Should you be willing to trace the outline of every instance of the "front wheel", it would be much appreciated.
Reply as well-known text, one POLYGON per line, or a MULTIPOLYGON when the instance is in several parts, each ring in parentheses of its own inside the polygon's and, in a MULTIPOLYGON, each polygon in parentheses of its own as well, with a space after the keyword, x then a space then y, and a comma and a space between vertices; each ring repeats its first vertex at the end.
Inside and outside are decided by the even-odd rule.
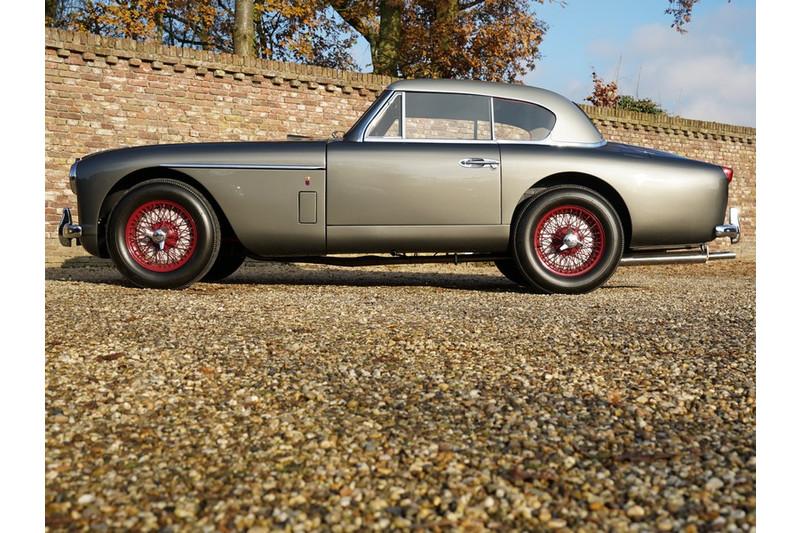
POLYGON ((213 282, 222 280, 236 272, 246 259, 246 253, 242 245, 237 242, 227 242, 223 240, 218 256, 212 267, 203 278, 203 281, 213 282))
POLYGON ((118 270, 133 283, 141 287, 165 289, 183 288, 204 277, 213 265, 218 255, 220 244, 220 225, 213 209, 205 198, 196 189, 176 180, 166 179, 154 179, 142 183, 129 190, 113 209, 108 226, 109 253, 118 270))
POLYGON ((576 186, 565 186, 554 188, 533 199, 525 206, 516 222, 514 232, 514 256, 519 267, 531 285, 551 293, 586 293, 602 285, 614 272, 622 255, 624 244, 624 236, 621 223, 615 210, 606 200, 590 189, 576 186))

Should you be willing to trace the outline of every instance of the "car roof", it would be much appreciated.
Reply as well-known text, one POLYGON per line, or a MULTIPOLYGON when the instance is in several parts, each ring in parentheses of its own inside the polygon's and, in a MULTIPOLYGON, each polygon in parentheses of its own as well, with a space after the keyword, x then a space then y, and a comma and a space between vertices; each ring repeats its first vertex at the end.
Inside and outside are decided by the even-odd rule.
POLYGON ((595 145, 605 143, 602 136, 591 121, 581 109, 568 99, 552 91, 526 85, 470 80, 436 79, 397 80, 388 86, 388 90, 393 91, 449 93, 456 94, 471 94, 529 102, 546 108, 556 115, 556 123, 550 136, 551 141, 555 144, 595 145))
POLYGON ((514 84, 473 80, 443 79, 411 79, 396 81, 389 85, 389 90, 461 93, 486 95, 535 102, 543 98, 547 99, 551 98, 566 99, 554 92, 541 88, 519 84, 514 84))

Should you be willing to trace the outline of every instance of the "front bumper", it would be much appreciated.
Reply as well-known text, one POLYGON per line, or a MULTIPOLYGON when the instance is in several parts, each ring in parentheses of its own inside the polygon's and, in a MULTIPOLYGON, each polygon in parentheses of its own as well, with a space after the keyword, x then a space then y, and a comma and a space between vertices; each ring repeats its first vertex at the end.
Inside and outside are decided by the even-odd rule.
POLYGON ((715 226, 715 237, 719 238, 722 237, 729 237, 731 244, 735 244, 739 242, 740 238, 740 231, 739 212, 738 208, 731 208, 729 214, 729 223, 715 226))
POLYGON ((81 243, 81 237, 83 232, 81 226, 73 223, 71 212, 70 208, 64 208, 61 221, 58 228, 58 235, 61 246, 71 247, 73 238, 79 246, 81 243))

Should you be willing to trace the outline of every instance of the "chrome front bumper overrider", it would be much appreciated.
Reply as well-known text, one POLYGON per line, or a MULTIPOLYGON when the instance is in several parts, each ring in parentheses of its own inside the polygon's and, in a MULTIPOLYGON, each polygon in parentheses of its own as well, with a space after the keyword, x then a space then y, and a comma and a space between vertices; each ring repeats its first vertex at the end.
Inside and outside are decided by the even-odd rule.
POLYGON ((729 223, 715 226, 715 237, 719 238, 722 237, 729 237, 732 245, 736 243, 740 240, 740 233, 739 210, 736 208, 731 208, 729 214, 729 223))
POLYGON ((81 244, 80 239, 82 235, 82 227, 77 224, 73 224, 71 212, 70 208, 64 208, 61 221, 58 227, 58 236, 61 245, 69 247, 72 245, 72 241, 74 238, 79 246, 81 244))

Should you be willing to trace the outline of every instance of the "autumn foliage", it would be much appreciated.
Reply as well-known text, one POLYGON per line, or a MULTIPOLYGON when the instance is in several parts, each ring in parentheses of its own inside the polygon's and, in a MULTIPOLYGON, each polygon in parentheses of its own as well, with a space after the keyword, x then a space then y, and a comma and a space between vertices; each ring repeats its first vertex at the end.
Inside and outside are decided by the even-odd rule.
MULTIPOLYGON (((232 53, 234 49, 233 34, 235 11, 235 0, 52 0, 50 24, 66 28, 104 35, 142 40, 158 40, 173 46, 184 46, 232 53)), ((268 59, 311 64, 340 68, 351 68, 355 67, 350 50, 357 36, 346 22, 332 16, 327 3, 319 1, 269 0, 253 0, 253 45, 256 56, 268 59)))
MULTIPOLYGON (((400 77, 466 78, 516 82, 533 69, 540 56, 539 46, 548 27, 536 16, 534 8, 546 0, 170 0, 45 0, 45 23, 53 26, 139 40, 157 40, 169 45, 199 48, 276 60, 350 69, 356 66, 351 51, 359 35, 369 43, 372 72, 400 77)), ((698 0, 669 0, 668 14, 674 18, 673 27, 682 32, 698 0)), ((601 86, 596 79, 596 99, 612 98, 611 85, 601 86)), ((564 0, 547 0, 564 5, 564 0)))
POLYGON ((617 83, 613 81, 606 83, 598 76, 596 72, 592 72, 593 88, 593 92, 585 99, 593 105, 603 107, 616 107, 620 98, 617 83))
MULTIPOLYGON (((453 77, 498 80, 516 80, 532 69, 539 56, 538 48, 547 27, 534 15, 533 6, 544 0, 337 0, 326 2, 319 0, 252 0, 253 23, 252 48, 255 56, 275 60, 314 64, 345 69, 355 67, 351 50, 359 34, 370 44, 373 72, 403 77, 453 77)), ((48 24, 97 34, 143 40, 159 40, 169 45, 184 46, 227 52, 234 52, 235 0, 47 0, 46 7, 48 24)))
POLYGON ((330 3, 344 19, 370 43, 374 72, 402 77, 467 78, 514 81, 532 69, 539 56, 538 47, 546 30, 546 25, 536 17, 533 7, 544 0, 376 0, 368 1, 336 0, 330 3))
POLYGON ((606 83, 594 72, 592 72, 593 88, 593 92, 585 99, 593 105, 603 107, 614 107, 643 113, 654 114, 661 114, 666 112, 657 103, 648 98, 640 99, 632 96, 619 94, 617 83, 613 81, 606 83))

